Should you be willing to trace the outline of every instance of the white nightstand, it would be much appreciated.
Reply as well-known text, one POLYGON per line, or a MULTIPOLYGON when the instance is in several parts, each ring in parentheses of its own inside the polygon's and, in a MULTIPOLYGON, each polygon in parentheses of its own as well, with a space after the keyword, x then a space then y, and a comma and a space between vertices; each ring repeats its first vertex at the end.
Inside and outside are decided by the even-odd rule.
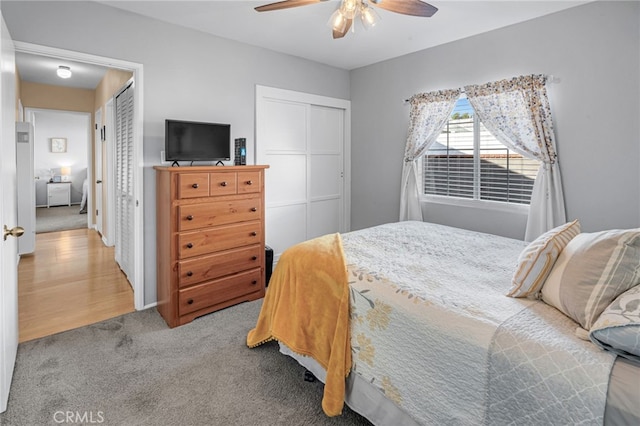
POLYGON ((49 182, 47 185, 47 207, 62 205, 71 205, 70 200, 70 182, 56 183, 49 182))

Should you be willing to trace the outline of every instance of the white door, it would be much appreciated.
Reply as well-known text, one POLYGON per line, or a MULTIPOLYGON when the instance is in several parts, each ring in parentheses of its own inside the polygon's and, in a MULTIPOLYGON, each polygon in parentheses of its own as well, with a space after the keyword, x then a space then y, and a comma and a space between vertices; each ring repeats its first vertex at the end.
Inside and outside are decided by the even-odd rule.
POLYGON ((134 106, 134 87, 130 85, 115 97, 115 185, 116 210, 115 237, 115 258, 123 272, 127 275, 129 282, 133 284, 135 268, 135 242, 134 238, 135 206, 136 201, 134 191, 135 186, 134 177, 134 128, 133 124, 134 106))
MULTIPOLYGON (((14 46, 0 11, 1 28, 0 37, 0 148, 2 152, 0 159, 0 225, 5 226, 10 229, 16 226, 17 219, 15 123, 16 119, 15 68, 15 55, 14 46)), ((6 411, 9 393, 17 351, 18 341, 17 256, 17 240, 10 236, 6 239, 0 240, 0 412, 6 411)))
POLYGON ((94 166, 95 194, 96 228, 99 233, 104 236, 103 222, 104 218, 103 209, 103 185, 102 162, 103 144, 102 109, 100 108, 95 113, 95 132, 94 153, 95 161, 94 166))
POLYGON ((344 232, 349 229, 349 136, 350 102, 345 100, 258 86, 256 92, 256 163, 271 166, 265 171, 266 233, 266 242, 274 251, 274 261, 287 248, 299 242, 329 233, 344 232))

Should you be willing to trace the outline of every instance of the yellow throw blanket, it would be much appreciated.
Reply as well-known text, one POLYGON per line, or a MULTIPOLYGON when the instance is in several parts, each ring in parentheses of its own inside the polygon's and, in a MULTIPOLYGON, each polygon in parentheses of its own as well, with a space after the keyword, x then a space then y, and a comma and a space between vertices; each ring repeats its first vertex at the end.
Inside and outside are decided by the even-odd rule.
POLYGON ((271 277, 256 327, 247 334, 247 346, 254 347, 274 339, 283 343, 298 354, 310 356, 318 362, 327 372, 322 405, 324 412, 329 416, 340 415, 344 404, 345 378, 349 373, 351 365, 351 356, 349 322, 349 291, 347 279, 347 273, 340 234, 336 233, 313 239, 296 245, 286 250, 281 256, 271 277))

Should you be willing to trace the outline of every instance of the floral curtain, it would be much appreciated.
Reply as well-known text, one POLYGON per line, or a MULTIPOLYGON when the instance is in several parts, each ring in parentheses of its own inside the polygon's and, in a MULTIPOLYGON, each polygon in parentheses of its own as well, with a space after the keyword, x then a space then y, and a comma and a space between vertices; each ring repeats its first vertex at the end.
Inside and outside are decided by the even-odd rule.
POLYGON ((566 222, 566 217, 559 165, 556 152, 553 125, 546 89, 546 77, 542 75, 528 75, 481 85, 464 86, 465 92, 469 101, 483 124, 497 139, 511 149, 529 158, 534 158, 542 162, 533 187, 528 220, 524 240, 530 241, 550 229, 566 222))
POLYGON ((461 89, 453 89, 413 95, 409 100, 411 106, 410 121, 402 171, 401 190, 400 220, 423 220, 419 197, 417 165, 417 159, 433 144, 446 124, 460 94, 461 89))

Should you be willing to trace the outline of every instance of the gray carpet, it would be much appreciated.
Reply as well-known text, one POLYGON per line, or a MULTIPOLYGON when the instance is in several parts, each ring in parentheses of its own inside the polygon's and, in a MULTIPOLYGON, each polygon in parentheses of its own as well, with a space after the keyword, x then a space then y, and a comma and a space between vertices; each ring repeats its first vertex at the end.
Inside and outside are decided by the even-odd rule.
POLYGON ((87 228, 88 224, 87 214, 79 214, 80 208, 77 204, 70 206, 59 206, 47 208, 45 207, 36 208, 36 233, 40 233, 51 232, 74 229, 87 228))
POLYGON ((304 382, 304 370, 292 359, 279 353, 277 343, 271 342, 253 349, 246 347, 246 334, 255 324, 261 304, 261 300, 242 304, 202 317, 187 325, 169 329, 155 309, 136 312, 89 326, 20 344, 8 408, 0 417, 0 425, 53 425, 64 423, 119 425, 368 425, 367 421, 346 407, 341 417, 327 418, 321 408, 323 385, 319 382, 304 382), (64 421, 68 411, 73 422, 64 421))

